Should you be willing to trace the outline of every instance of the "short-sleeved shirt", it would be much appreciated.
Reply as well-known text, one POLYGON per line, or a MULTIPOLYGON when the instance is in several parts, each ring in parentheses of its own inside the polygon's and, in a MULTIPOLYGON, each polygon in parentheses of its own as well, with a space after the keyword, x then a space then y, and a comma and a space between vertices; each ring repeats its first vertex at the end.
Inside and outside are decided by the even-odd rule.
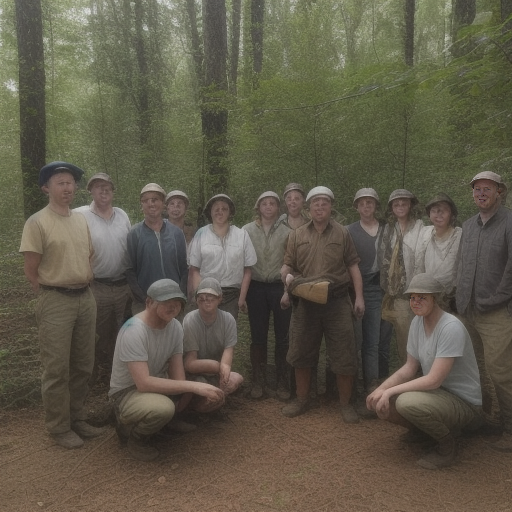
POLYGON ((99 215, 94 211, 94 202, 89 205, 84 206, 74 209, 75 212, 82 213, 86 218, 89 228, 94 249, 94 257, 92 261, 93 274, 95 278, 108 278, 114 280, 122 278, 127 269, 130 265, 127 250, 127 236, 131 228, 131 224, 127 215, 122 209, 113 206, 113 212, 110 219, 105 219, 99 215))
POLYGON ((344 285, 350 283, 350 275, 347 269, 360 261, 353 241, 347 229, 334 220, 330 220, 322 234, 318 232, 311 221, 290 232, 283 262, 298 273, 298 277, 311 278, 324 278, 333 283, 344 285))
POLYGON ((407 352, 419 362, 424 376, 429 373, 436 358, 454 358, 454 363, 448 375, 440 386, 471 404, 476 405, 482 405, 480 381, 478 368, 470 336, 462 323, 451 314, 443 313, 431 335, 427 336, 424 329, 423 317, 417 316, 413 319, 410 327, 407 346, 407 352))
POLYGON ((213 277, 219 281, 222 287, 231 287, 240 288, 243 278, 244 268, 253 266, 257 260, 256 253, 248 233, 244 230, 231 225, 226 235, 222 239, 213 231, 213 227, 210 223, 197 231, 190 245, 189 258, 189 264, 199 269, 201 278, 213 277))
POLYGON ((183 330, 180 323, 174 318, 164 329, 154 329, 150 327, 137 317, 131 317, 122 327, 117 337, 113 360, 109 395, 112 395, 135 384, 128 368, 128 362, 147 362, 150 376, 164 378, 168 376, 168 364, 172 356, 183 353, 183 330))
POLYGON ((347 226, 347 228, 350 233, 356 247, 357 252, 361 260, 359 263, 359 268, 363 278, 370 276, 374 276, 378 274, 380 270, 378 252, 381 244, 384 227, 380 224, 377 232, 374 236, 369 234, 361 225, 360 220, 347 226))
POLYGON ((242 228, 248 232, 257 255, 257 262, 252 267, 251 279, 256 281, 268 283, 277 282, 281 282, 280 270, 283 264, 284 253, 287 239, 291 230, 284 222, 277 220, 266 234, 259 220, 244 225, 242 228))
POLYGON ((230 313, 221 310, 217 310, 217 316, 215 321, 211 324, 206 324, 201 317, 198 310, 194 310, 186 315, 183 322, 184 338, 184 352, 197 351, 197 359, 210 359, 220 362, 225 349, 235 346, 237 342, 237 332, 236 321, 230 313))
POLYGON ((53 211, 51 207, 47 206, 27 219, 24 227, 20 247, 20 252, 34 252, 42 256, 38 271, 38 282, 43 285, 62 287, 77 287, 87 285, 92 279, 93 275, 90 261, 93 255, 93 247, 86 219, 82 214, 71 211, 69 216, 63 216, 53 211))
POLYGON ((512 212, 501 205, 497 211, 484 225, 479 213, 465 222, 462 227, 462 236, 460 244, 456 298, 458 312, 464 314, 472 298, 477 310, 483 312, 491 311, 508 305, 512 298, 512 212))

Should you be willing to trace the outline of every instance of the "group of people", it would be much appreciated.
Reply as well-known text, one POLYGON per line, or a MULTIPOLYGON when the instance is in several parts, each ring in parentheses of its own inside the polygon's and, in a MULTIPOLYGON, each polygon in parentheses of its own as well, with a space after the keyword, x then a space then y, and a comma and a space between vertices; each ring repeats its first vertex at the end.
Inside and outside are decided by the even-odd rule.
POLYGON ((512 452, 512 344, 511 287, 512 215, 503 205, 506 187, 500 175, 485 169, 470 182, 479 213, 457 228, 457 208, 449 196, 440 192, 425 207, 432 225, 424 226, 417 198, 405 188, 391 192, 384 219, 379 217, 380 199, 374 188, 357 190, 353 204, 361 219, 346 227, 335 220, 334 194, 328 187, 316 186, 307 193, 299 183, 289 183, 281 197, 272 190, 262 193, 255 202, 255 220, 239 229, 231 223, 236 208, 229 195, 217 194, 208 201, 203 211, 209 222, 194 234, 185 223, 190 198, 178 189, 169 193, 153 182, 141 189, 140 200, 144 220, 132 226, 124 210, 113 206, 114 183, 108 174, 97 173, 87 182, 92 204, 72 210, 71 205, 83 170, 66 162, 53 162, 40 169, 39 183, 50 204, 27 220, 20 243, 27 277, 38 296, 36 309, 43 369, 42 390, 47 429, 58 445, 71 449, 83 445, 83 438, 101 435, 102 430, 86 423, 85 400, 99 354, 112 361, 109 397, 115 411, 118 436, 137 460, 152 460, 159 453, 150 443, 151 436, 163 428, 183 428, 178 414, 186 411, 209 412, 219 408, 243 382, 243 377, 231 369, 237 337, 236 323, 239 311, 248 313, 251 335, 250 355, 251 367, 250 397, 257 399, 268 393, 267 364, 268 331, 272 315, 275 338, 276 397, 287 402, 281 413, 289 418, 303 414, 313 405, 320 346, 324 339, 328 364, 335 377, 343 422, 356 424, 360 419, 353 400, 360 350, 367 408, 383 419, 408 427, 407 440, 434 440, 437 448, 417 462, 429 470, 451 464, 455 459, 457 435, 464 429, 475 429, 498 412, 503 434, 493 448, 512 452), (388 379, 389 340, 394 327, 401 367, 388 379))

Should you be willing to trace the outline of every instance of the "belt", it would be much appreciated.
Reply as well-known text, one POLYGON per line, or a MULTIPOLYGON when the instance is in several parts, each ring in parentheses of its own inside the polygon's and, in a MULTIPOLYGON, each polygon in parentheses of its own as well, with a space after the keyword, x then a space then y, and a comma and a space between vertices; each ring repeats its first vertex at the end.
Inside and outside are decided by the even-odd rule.
POLYGON ((83 286, 85 287, 75 288, 70 288, 53 286, 43 285, 41 283, 40 287, 44 290, 49 291, 56 291, 63 294, 72 296, 84 294, 89 288, 89 285, 83 286))
POLYGON ((127 284, 127 280, 126 278, 122 278, 117 280, 113 280, 109 278, 94 278, 94 281, 98 282, 98 283, 110 286, 123 286, 127 284))

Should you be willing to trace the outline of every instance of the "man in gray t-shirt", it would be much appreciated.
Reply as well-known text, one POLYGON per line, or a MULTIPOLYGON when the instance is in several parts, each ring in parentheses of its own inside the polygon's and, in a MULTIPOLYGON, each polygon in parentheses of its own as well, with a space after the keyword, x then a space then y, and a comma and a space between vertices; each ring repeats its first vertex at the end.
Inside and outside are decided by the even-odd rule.
POLYGON ((159 454, 158 450, 148 445, 151 435, 157 432, 172 419, 175 413, 184 410, 196 394, 200 395, 206 403, 216 409, 224 404, 224 393, 218 388, 206 383, 186 381, 183 363, 183 330, 176 318, 181 312, 186 300, 177 283, 169 279, 162 279, 153 284, 147 289, 146 309, 125 323, 118 336, 115 349, 109 395, 116 414, 117 425, 116 430, 121 441, 127 441, 129 453, 136 459, 146 461, 155 459, 159 454))
MULTIPOLYGON (((243 383, 243 378, 240 374, 231 371, 234 349, 237 342, 237 332, 236 321, 230 313, 217 309, 222 300, 222 291, 220 283, 214 278, 203 278, 196 291, 196 301, 198 309, 191 312, 186 315, 183 322, 184 338, 184 365, 188 377, 199 382, 209 382, 220 388, 225 395, 233 393, 243 383)), ((198 396, 193 398, 190 407, 198 412, 209 412, 217 408, 214 403, 208 402, 204 397, 198 396)))

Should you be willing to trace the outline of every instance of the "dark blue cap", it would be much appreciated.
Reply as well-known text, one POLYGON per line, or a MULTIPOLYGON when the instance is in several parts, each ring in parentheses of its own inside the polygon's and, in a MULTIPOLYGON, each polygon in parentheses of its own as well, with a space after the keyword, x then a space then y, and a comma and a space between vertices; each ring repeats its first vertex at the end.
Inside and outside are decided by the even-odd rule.
POLYGON ((51 177, 56 174, 62 172, 67 172, 71 173, 77 183, 80 180, 84 173, 82 169, 72 164, 62 161, 56 161, 45 165, 40 169, 39 176, 39 186, 41 187, 46 184, 51 177))

